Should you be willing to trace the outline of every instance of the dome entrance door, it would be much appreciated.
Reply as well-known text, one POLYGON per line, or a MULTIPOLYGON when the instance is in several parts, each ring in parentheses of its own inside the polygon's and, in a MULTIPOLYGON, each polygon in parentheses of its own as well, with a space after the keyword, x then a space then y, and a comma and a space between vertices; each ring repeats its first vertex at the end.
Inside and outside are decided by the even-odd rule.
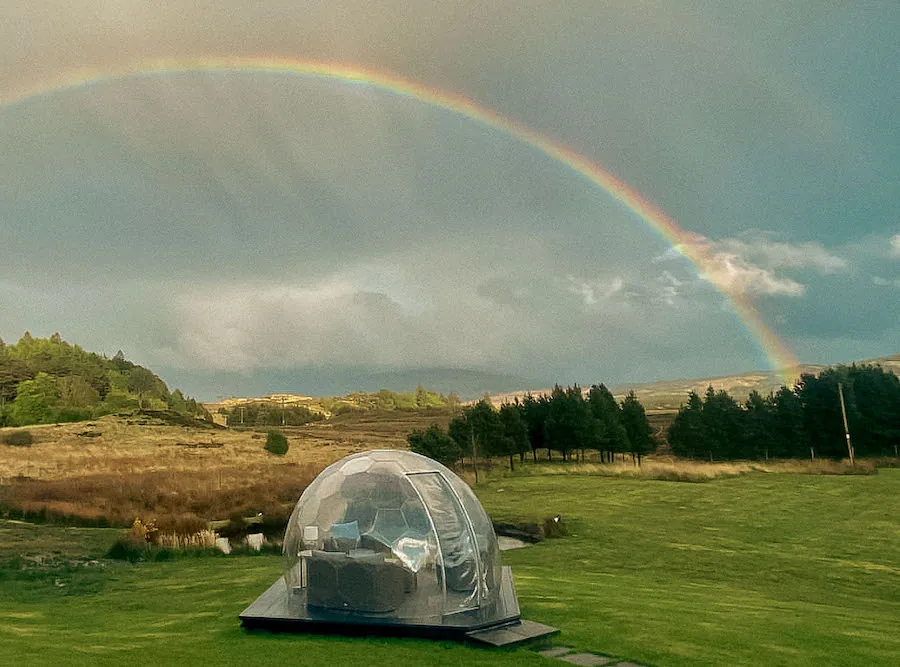
POLYGON ((444 614, 452 614, 470 610, 478 607, 481 576, 481 568, 475 535, 470 519, 453 488, 440 472, 413 472, 406 475, 422 499, 424 507, 428 510, 438 541, 441 561, 438 565, 441 584, 445 593, 444 614))

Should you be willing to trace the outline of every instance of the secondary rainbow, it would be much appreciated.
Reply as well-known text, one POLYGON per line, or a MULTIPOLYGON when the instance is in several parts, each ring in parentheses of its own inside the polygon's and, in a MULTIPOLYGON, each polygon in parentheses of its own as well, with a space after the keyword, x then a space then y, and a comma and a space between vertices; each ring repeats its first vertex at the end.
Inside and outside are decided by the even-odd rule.
POLYGON ((659 234, 674 248, 694 264, 700 275, 706 277, 727 299, 738 317, 757 341, 772 367, 790 381, 798 361, 788 347, 764 321, 756 308, 746 297, 711 278, 705 269, 704 248, 687 232, 636 190, 617 178, 599 164, 556 141, 463 96, 424 85, 383 71, 334 63, 265 57, 203 57, 148 60, 119 66, 69 70, 56 79, 42 82, 12 93, 0 93, 0 106, 12 105, 41 95, 121 78, 198 71, 250 71, 292 74, 336 80, 346 83, 370 86, 421 102, 446 109, 493 128, 529 145, 565 165, 605 191, 659 234))

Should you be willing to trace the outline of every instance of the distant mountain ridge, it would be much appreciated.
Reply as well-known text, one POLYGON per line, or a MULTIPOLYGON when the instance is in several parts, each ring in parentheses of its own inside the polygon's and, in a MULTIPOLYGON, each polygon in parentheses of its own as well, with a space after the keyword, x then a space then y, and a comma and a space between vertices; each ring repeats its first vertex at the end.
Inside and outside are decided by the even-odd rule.
MULTIPOLYGON (((780 388, 784 383, 782 375, 775 371, 754 371, 736 375, 697 379, 685 379, 632 384, 624 384, 611 387, 612 393, 620 400, 630 391, 634 391, 637 397, 648 411, 676 411, 686 400, 691 390, 701 394, 710 386, 717 390, 725 390, 740 402, 744 401, 753 389, 764 395, 780 388)), ((490 395, 492 402, 497 405, 523 397, 529 393, 534 395, 549 394, 552 389, 519 390, 490 395)), ((888 356, 847 363, 879 365, 900 375, 900 353, 888 356)), ((789 370, 798 377, 802 374, 817 374, 828 368, 840 364, 803 364, 789 370)))
POLYGON ((533 378, 475 369, 436 367, 394 370, 382 368, 324 365, 251 370, 247 372, 209 372, 169 368, 160 368, 160 374, 172 384, 188 388, 192 395, 205 397, 204 403, 220 402, 232 398, 250 398, 281 394, 311 397, 339 397, 356 391, 376 392, 382 389, 398 392, 414 391, 417 385, 446 394, 453 392, 465 400, 479 397, 486 393, 499 393, 516 387, 541 386, 547 378, 533 378))

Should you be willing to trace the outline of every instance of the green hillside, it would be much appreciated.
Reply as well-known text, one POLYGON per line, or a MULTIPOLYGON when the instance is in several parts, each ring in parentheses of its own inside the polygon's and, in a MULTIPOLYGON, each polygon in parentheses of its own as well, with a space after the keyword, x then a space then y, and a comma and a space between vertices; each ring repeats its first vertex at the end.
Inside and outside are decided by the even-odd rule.
POLYGON ((0 339, 0 426, 22 426, 34 424, 82 421, 117 412, 140 410, 167 410, 196 417, 207 418, 208 414, 195 400, 184 396, 180 390, 170 391, 165 382, 150 370, 127 360, 121 351, 111 358, 85 350, 63 340, 58 333, 48 338, 35 338, 27 331, 16 344, 7 345, 0 339))

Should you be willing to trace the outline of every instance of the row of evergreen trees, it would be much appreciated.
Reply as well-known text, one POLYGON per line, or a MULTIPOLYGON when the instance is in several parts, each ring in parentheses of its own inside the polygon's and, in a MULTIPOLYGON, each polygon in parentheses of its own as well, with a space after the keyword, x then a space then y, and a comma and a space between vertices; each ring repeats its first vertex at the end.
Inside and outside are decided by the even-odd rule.
POLYGON ((465 456, 491 457, 498 456, 508 457, 510 469, 514 469, 514 457, 522 458, 529 449, 536 462, 539 450, 546 449, 548 459, 552 459, 552 451, 558 451, 564 460, 581 457, 583 461, 587 450, 599 451, 602 460, 611 460, 614 453, 631 453, 636 462, 657 447, 641 402, 631 393, 619 405, 605 385, 592 385, 586 396, 579 386, 563 388, 557 385, 549 395, 527 395, 524 400, 502 405, 498 411, 486 398, 464 409, 460 415, 451 420, 446 431, 435 425, 423 431, 414 431, 407 436, 411 449, 446 463, 453 463, 465 456))
POLYGON ((754 391, 742 406, 724 390, 708 389, 704 398, 692 391, 686 405, 682 407, 668 431, 668 443, 677 456, 715 460, 822 457, 840 459, 848 455, 839 388, 842 387, 851 442, 856 456, 897 456, 900 443, 900 378, 879 366, 852 365, 830 368, 817 375, 803 374, 792 390, 785 386, 765 397, 754 391))
POLYGON ((120 350, 112 359, 82 349, 63 340, 58 333, 48 338, 35 338, 27 331, 15 345, 6 345, 0 338, 0 426, 22 426, 31 424, 79 421, 129 409, 170 409, 180 413, 205 418, 210 417, 203 407, 177 389, 170 392, 164 381, 147 369, 128 361, 120 350))

